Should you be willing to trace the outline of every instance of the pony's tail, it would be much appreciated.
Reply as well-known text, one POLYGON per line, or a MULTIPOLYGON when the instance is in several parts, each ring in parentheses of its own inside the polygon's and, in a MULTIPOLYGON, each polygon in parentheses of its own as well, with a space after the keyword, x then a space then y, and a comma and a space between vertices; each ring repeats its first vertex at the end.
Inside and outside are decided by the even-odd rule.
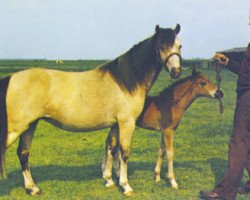
POLYGON ((6 169, 5 158, 7 138, 8 129, 7 118, 7 114, 6 99, 7 89, 9 84, 10 76, 0 79, 0 173, 2 177, 2 178, 6 178, 6 169))

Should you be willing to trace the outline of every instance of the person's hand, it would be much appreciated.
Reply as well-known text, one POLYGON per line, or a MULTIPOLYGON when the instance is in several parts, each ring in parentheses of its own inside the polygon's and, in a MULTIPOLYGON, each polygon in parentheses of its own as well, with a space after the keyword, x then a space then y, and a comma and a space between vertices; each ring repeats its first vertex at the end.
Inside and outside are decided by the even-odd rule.
POLYGON ((216 53, 213 58, 214 58, 217 63, 220 64, 227 65, 229 61, 229 58, 228 58, 224 55, 220 53, 216 53))

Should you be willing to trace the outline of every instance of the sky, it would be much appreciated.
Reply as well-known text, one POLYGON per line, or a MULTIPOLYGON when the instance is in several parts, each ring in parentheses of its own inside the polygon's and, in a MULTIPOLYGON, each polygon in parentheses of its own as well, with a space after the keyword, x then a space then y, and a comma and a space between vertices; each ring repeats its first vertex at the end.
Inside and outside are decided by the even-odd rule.
POLYGON ((153 35, 157 24, 164 28, 175 27, 178 22, 181 26, 181 32, 178 34, 182 44, 182 56, 185 58, 211 58, 215 52, 236 47, 242 47, 246 46, 250 40, 250 27, 249 23, 250 11, 250 0, 152 0, 21 0, 0 0, 0 59, 13 58, 21 58, 72 59, 113 59, 127 51, 135 44, 153 35))

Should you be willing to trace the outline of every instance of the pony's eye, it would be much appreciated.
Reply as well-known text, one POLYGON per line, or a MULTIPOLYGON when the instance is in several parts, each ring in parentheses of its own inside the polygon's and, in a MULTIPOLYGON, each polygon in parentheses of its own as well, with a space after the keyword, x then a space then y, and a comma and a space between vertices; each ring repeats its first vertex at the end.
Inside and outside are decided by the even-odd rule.
POLYGON ((182 45, 180 45, 179 48, 180 50, 182 47, 182 45))

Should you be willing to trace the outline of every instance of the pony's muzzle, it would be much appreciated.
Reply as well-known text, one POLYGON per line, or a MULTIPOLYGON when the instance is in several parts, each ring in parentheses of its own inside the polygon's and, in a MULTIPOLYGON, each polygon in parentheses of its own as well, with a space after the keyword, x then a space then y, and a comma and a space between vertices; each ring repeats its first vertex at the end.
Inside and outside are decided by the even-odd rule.
POLYGON ((172 68, 171 73, 170 71, 171 78, 176 79, 180 77, 181 73, 181 68, 180 67, 178 68, 172 68))
POLYGON ((223 98, 224 94, 222 90, 216 90, 215 95, 214 93, 215 98, 219 99, 222 98, 223 98))

